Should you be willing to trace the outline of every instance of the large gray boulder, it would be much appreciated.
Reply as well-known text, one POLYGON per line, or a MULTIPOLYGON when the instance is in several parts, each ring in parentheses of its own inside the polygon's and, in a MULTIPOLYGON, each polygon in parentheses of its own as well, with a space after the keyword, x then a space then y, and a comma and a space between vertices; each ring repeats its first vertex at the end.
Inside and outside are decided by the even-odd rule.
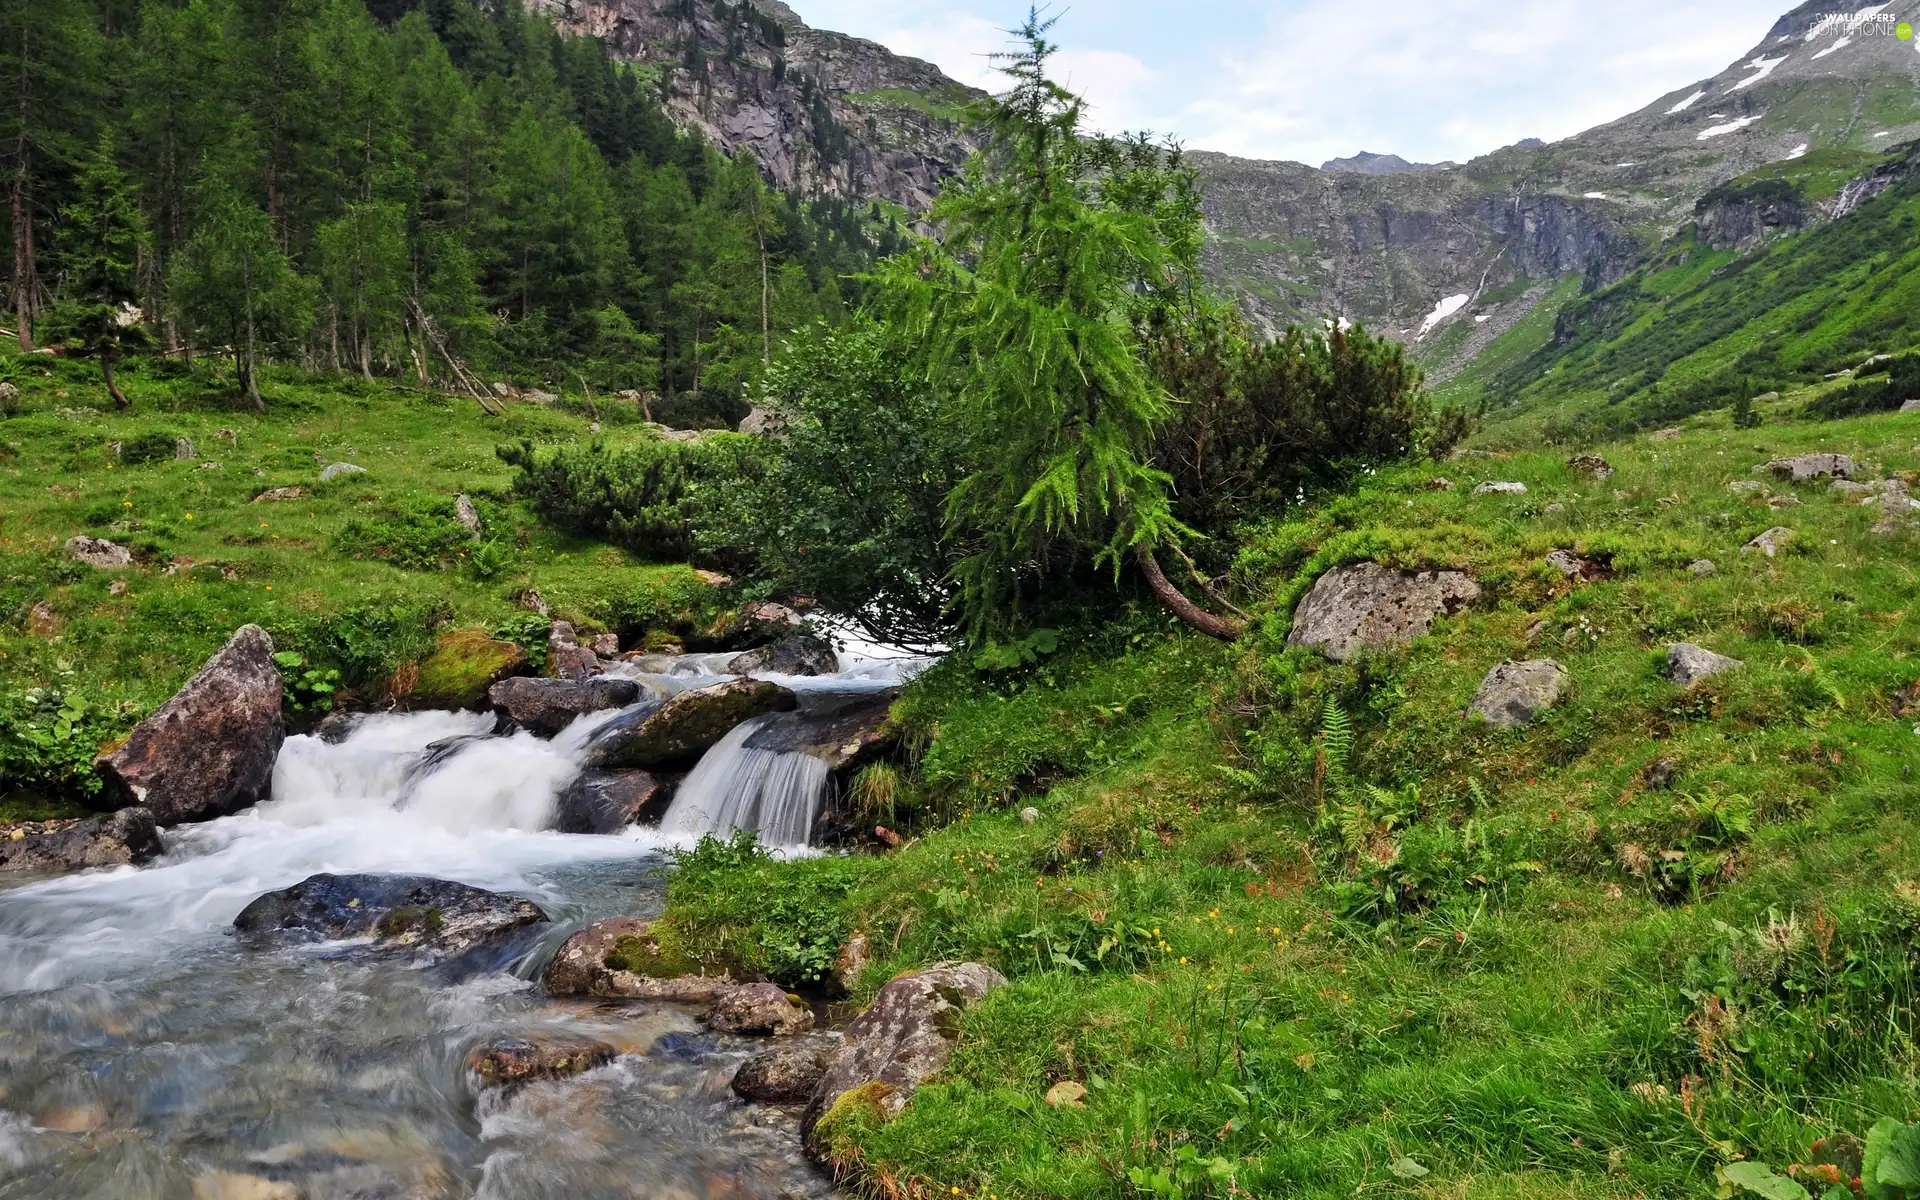
POLYGON ((749 1059, 738 1068, 730 1083, 731 1090, 742 1099, 751 1102, 777 1104, 793 1104, 808 1101, 818 1087, 826 1069, 826 1056, 818 1047, 803 1045, 783 1045, 749 1059))
POLYGON ((1565 693, 1570 681, 1568 671, 1551 658, 1518 662, 1504 662, 1493 668, 1485 677, 1470 707, 1470 713, 1499 728, 1512 728, 1531 723, 1545 710, 1558 703, 1565 693))
POLYGON ((1814 453, 1770 461, 1765 468, 1795 484, 1811 483, 1823 478, 1848 479, 1858 472, 1857 465, 1848 455, 1834 453, 1814 453))
POLYGON ((269 636, 256 624, 242 627, 177 694, 134 728, 119 747, 95 762, 113 797, 148 808, 162 827, 228 815, 268 797, 274 763, 284 737, 281 709, 283 685, 269 636))
POLYGON ((814 1025, 814 1014, 808 1009, 792 1002, 784 990, 775 984, 763 982, 740 985, 726 992, 713 1002, 704 1017, 708 1026, 717 1032, 739 1035, 786 1036, 808 1032, 814 1025))
POLYGON ((566 938, 543 974, 545 987, 551 995, 658 1000, 710 1005, 741 984, 729 975, 670 973, 662 967, 660 945, 651 934, 651 921, 633 917, 615 917, 597 922, 566 938))
POLYGON ((1364 651, 1405 646, 1426 633, 1437 615, 1454 612, 1480 599, 1481 589, 1464 573, 1447 570, 1410 572, 1368 562, 1332 569, 1321 576, 1296 609, 1287 644, 1310 646, 1337 661, 1349 661, 1364 651))
POLYGON ((553 737, 581 714, 628 706, 639 698, 641 688, 635 680, 609 676, 575 679, 518 676, 497 681, 487 690, 487 698, 496 713, 543 737, 553 737))
POLYGON ((660 776, 644 770, 585 770, 559 796, 554 827, 557 832, 576 834, 611 834, 640 821, 651 812, 656 818, 672 794, 673 786, 660 776))
POLYGON ((599 657, 590 647, 580 645, 575 627, 568 621, 554 621, 550 627, 548 651, 548 669, 556 678, 577 680, 599 675, 603 669, 599 657))
POLYGON ((830 770, 840 773, 864 764, 896 740, 898 730, 890 722, 891 705, 899 693, 895 688, 871 696, 851 700, 840 707, 812 707, 790 719, 757 728, 744 743, 749 748, 783 753, 804 752, 826 762, 830 770))
POLYGON ((529 900, 432 877, 401 875, 320 873, 287 888, 262 895, 247 905, 235 919, 233 927, 255 944, 288 946, 371 936, 377 949, 417 951, 452 956, 513 940, 522 929, 549 921, 547 914, 529 900))
POLYGON ((693 762, 741 722, 766 713, 793 710, 798 703, 794 693, 773 683, 752 679, 739 679, 679 693, 658 707, 618 716, 596 731, 588 743, 586 766, 601 768, 653 768, 693 762))
POLYGON ((837 656, 831 644, 819 636, 808 633, 796 633, 769 645, 742 653, 729 661, 726 668, 728 673, 741 675, 764 673, 797 676, 818 676, 835 674, 840 670, 837 656))
POLYGON ((1667 670, 1670 681, 1683 687, 1743 666, 1743 661, 1715 653, 1692 643, 1675 643, 1668 646, 1667 670))
POLYGON ((885 1115, 898 1114, 921 1083, 945 1067, 958 1033, 961 1010, 1006 982, 1001 973, 980 963, 942 964, 894 979, 880 990, 868 1008, 846 1025, 841 1046, 831 1055, 824 1074, 801 1118, 801 1132, 810 1153, 817 1155, 823 1150, 813 1135, 841 1099, 855 1092, 885 1115))
POLYGON ((30 834, 16 840, 0 840, 0 872, 21 871, 50 874, 103 866, 139 864, 158 856, 164 848, 151 811, 130 806, 108 816, 85 819, 53 832, 30 834))

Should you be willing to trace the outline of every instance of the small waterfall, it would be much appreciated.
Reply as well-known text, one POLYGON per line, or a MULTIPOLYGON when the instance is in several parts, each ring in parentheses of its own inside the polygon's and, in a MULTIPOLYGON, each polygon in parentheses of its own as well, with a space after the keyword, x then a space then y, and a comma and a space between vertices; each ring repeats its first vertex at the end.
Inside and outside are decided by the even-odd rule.
POLYGON ((678 789, 660 828, 664 834, 697 837, 710 834, 723 836, 738 829, 754 829, 766 845, 781 847, 804 847, 830 782, 828 764, 805 751, 785 751, 754 747, 755 735, 783 720, 796 720, 796 715, 774 714, 754 718, 736 727, 706 753, 678 789))

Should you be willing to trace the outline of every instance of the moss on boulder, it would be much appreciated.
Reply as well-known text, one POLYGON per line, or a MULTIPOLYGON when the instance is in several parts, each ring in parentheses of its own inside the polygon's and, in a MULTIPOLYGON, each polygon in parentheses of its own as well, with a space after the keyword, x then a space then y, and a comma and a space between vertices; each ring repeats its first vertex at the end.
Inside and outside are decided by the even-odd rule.
POLYGON ((486 707, 488 688, 503 679, 528 673, 532 669, 524 649, 512 642, 494 638, 482 629, 462 629, 442 635, 430 655, 419 663, 413 684, 404 697, 405 706, 414 709, 477 709, 486 707))

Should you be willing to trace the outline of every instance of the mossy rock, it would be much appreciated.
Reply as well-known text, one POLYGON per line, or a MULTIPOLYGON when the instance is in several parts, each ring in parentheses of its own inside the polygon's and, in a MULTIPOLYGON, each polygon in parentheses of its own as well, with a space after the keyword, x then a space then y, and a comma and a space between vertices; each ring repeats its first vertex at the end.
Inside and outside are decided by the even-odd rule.
POLYGON ((508 677, 528 673, 532 667, 524 650, 513 642, 493 638, 481 629, 463 629, 441 635, 430 655, 418 664, 416 677, 403 698, 406 707, 414 709, 479 709, 486 706, 488 687, 508 677))
POLYGON ((805 1150, 814 1160, 843 1170, 859 1166, 864 1157, 860 1149, 860 1133, 888 1122, 891 1116, 887 1101, 897 1091, 892 1085, 876 1080, 843 1092, 806 1133, 805 1150))

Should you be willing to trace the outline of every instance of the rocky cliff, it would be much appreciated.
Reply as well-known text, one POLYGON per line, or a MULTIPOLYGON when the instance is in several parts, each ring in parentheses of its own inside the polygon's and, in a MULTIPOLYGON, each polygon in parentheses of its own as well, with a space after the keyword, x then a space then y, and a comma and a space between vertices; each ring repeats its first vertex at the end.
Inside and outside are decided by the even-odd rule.
POLYGON ((972 149, 963 133, 962 110, 978 93, 949 79, 930 63, 895 55, 873 42, 810 28, 779 0, 530 0, 529 7, 548 14, 567 31, 602 39, 619 59, 657 72, 666 109, 682 126, 698 130, 725 152, 749 151, 776 185, 802 194, 887 200, 910 211, 923 211, 972 149))

